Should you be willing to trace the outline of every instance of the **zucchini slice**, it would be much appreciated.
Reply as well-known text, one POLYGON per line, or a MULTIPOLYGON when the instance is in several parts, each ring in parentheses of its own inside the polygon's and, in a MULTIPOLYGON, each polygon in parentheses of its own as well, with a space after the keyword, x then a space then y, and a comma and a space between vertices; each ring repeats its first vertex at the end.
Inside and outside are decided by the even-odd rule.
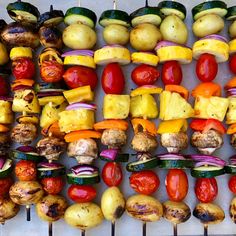
POLYGON ((104 11, 100 17, 99 22, 100 25, 104 27, 105 27, 112 24, 116 24, 121 25, 127 27, 131 26, 130 25, 130 17, 126 12, 119 10, 106 10, 108 11, 104 11))
POLYGON ((81 175, 79 176, 73 173, 69 173, 68 175, 67 173, 67 180, 69 184, 87 185, 91 185, 96 184, 100 182, 100 178, 98 173, 96 173, 92 175, 81 175))
POLYGON ((74 7, 69 9, 68 9, 65 15, 65 16, 64 20, 65 24, 69 25, 77 23, 81 23, 86 25, 92 28, 94 28, 96 24, 97 20, 97 17, 95 13, 91 10, 86 8, 80 7, 74 7))
POLYGON ((131 23, 133 27, 134 27, 140 24, 145 23, 149 23, 154 25, 159 26, 163 18, 163 13, 162 15, 161 11, 159 7, 144 7, 135 11, 130 15, 131 19, 131 23))
POLYGON ((227 20, 235 20, 236 18, 236 6, 231 6, 233 7, 230 7, 227 9, 228 11, 227 15, 225 16, 227 20))
POLYGON ((0 168, 0 178, 4 178, 6 177, 12 172, 13 168, 13 161, 10 159, 6 159, 6 160, 3 167, 2 168, 1 170, 0 168))
POLYGON ((158 6, 163 14, 166 16, 173 15, 171 14, 177 15, 180 19, 184 20, 186 17, 187 12, 185 6, 182 4, 178 2, 172 1, 163 1, 159 3, 158 6))
POLYGON ((10 17, 17 22, 33 24, 36 24, 40 14, 37 8, 31 4, 27 2, 24 2, 19 1, 12 3, 8 4, 7 9, 7 11, 10 17))
POLYGON ((127 153, 123 153, 121 154, 117 154, 116 159, 113 161, 105 157, 101 156, 99 156, 100 159, 104 161, 111 162, 128 162, 129 158, 129 154, 127 153))
POLYGON ((10 154, 11 157, 15 159, 26 160, 34 161, 35 162, 41 162, 43 159, 43 157, 38 155, 37 153, 23 152, 21 152, 17 150, 12 150, 10 154))
POLYGON ((227 14, 227 6, 225 2, 221 1, 211 1, 207 2, 204 2, 196 6, 192 9, 192 14, 193 18, 195 21, 204 15, 209 14, 215 14, 220 16, 223 17, 227 14))
POLYGON ((128 163, 126 167, 127 171, 132 172, 137 172, 139 171, 152 169, 158 166, 159 162, 157 158, 156 157, 154 158, 142 161, 137 161, 128 163))
POLYGON ((194 162, 191 160, 160 160, 159 163, 159 168, 168 169, 183 169, 192 168, 194 166, 194 162))
POLYGON ((225 169, 220 167, 210 166, 200 166, 202 167, 197 167, 192 169, 191 171, 191 175, 196 178, 209 178, 217 176, 222 175, 225 173, 225 169))
POLYGON ((48 168, 44 167, 46 168, 37 168, 38 172, 38 178, 43 179, 41 178, 56 177, 65 175, 66 171, 65 167, 55 168, 48 168))
POLYGON ((227 165, 229 166, 225 166, 225 172, 229 174, 236 174, 236 166, 234 165, 227 165))

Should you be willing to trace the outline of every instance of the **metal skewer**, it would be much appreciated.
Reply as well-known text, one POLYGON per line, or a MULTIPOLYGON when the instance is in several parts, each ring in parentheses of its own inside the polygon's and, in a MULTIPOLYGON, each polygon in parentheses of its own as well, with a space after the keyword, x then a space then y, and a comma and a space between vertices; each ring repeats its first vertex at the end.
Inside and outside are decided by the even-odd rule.
POLYGON ((173 224, 173 234, 174 236, 178 236, 177 224, 173 224))
POLYGON ((78 0, 78 7, 81 7, 81 0, 78 0))
POLYGON ((85 236, 85 230, 81 230, 81 236, 85 236))
POLYGON ((27 221, 31 221, 31 216, 30 205, 26 205, 26 209, 27 221))
POLYGON ((146 236, 146 223, 147 222, 143 221, 143 227, 142 236, 146 236))
POLYGON ((206 224, 204 224, 204 236, 208 236, 208 225, 206 224))
POLYGON ((49 222, 48 225, 48 235, 51 236, 53 235, 53 226, 52 222, 49 222))
POLYGON ((115 236, 115 222, 114 220, 111 224, 111 236, 115 236))

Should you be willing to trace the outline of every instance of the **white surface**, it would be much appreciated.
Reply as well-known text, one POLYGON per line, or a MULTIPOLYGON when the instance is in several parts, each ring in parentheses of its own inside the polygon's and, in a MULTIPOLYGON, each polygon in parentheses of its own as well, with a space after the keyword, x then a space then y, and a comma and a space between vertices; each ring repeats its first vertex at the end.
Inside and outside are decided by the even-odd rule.
MULTIPOLYGON (((25 210, 23 206, 20 212, 16 217, 9 221, 2 227, 1 236, 30 236, 28 235, 37 236, 47 235, 47 223, 40 220, 36 214, 33 207, 31 211, 32 215, 32 222, 26 222, 25 210)), ((219 194, 215 202, 221 205, 225 211, 226 217, 225 221, 221 224, 209 227, 209 234, 214 235, 232 234, 236 234, 236 227, 229 218, 228 211, 230 201, 233 196, 228 190, 227 183, 229 176, 225 175, 217 178, 219 190, 219 194)), ((141 235, 142 226, 141 222, 130 218, 125 213, 116 225, 116 236, 123 236, 128 233, 131 236, 136 236, 141 235)), ((41 13, 49 10, 49 5, 53 4, 55 9, 61 9, 65 12, 68 8, 78 5, 77 1, 71 0, 67 1, 63 0, 35 0, 31 2, 37 6, 41 13)), ((163 236, 168 235, 172 235, 172 225, 163 219, 155 223, 149 223, 147 226, 147 236, 159 235, 163 236)), ((202 235, 204 229, 199 222, 192 216, 189 221, 179 226, 178 229, 179 235, 202 235)), ((98 17, 101 15, 102 11, 113 8, 112 0, 81 0, 82 6, 87 7, 95 11, 98 17)), ((183 75, 184 73, 183 85, 191 89, 199 82, 195 75, 195 61, 190 65, 183 66, 183 75)), ((69 236, 80 235, 80 231, 69 226, 62 220, 54 224, 54 236, 69 236)), ((199 0, 187 1, 181 1, 188 9, 187 19, 184 21, 188 24, 189 34, 188 46, 191 46, 195 39, 193 36, 191 29, 192 22, 191 11, 192 6, 201 2, 199 0)), ((145 1, 135 0, 118 0, 118 8, 126 11, 130 13, 143 5, 145 1)), ((232 76, 228 69, 228 63, 219 65, 219 72, 215 81, 219 83, 223 86, 232 76)), ((86 235, 102 236, 106 236, 110 235, 110 222, 105 221, 102 225, 94 229, 87 231, 86 235)), ((165 189, 164 182, 166 171, 160 170, 156 170, 161 180, 161 186, 155 196, 162 202, 168 199, 165 189)), ((192 210, 197 202, 194 193, 194 180, 188 173, 189 181, 189 193, 185 200, 189 205, 192 210)), ((226 160, 235 152, 229 144, 229 137, 226 137, 224 146, 216 155, 226 160)), ((102 120, 101 110, 102 106, 101 101, 104 94, 99 83, 96 93, 96 100, 99 105, 97 115, 97 121, 102 120)), ((126 198, 134 193, 129 185, 128 178, 129 174, 124 169, 125 179, 121 187, 126 198)), ((130 71, 134 68, 133 64, 123 68, 125 73, 127 82, 126 93, 129 93, 130 89, 135 87, 130 78, 130 71)), ((11 21, 6 12, 6 6, 11 0, 0 0, 0 6, 1 18, 3 18, 9 23, 11 21)), ((60 160, 68 167, 76 165, 76 161, 65 156, 60 160)), ((105 44, 101 35, 102 29, 99 25, 96 29, 98 33, 98 42, 96 48, 100 47, 105 44)), ((96 201, 99 205, 102 191, 107 187, 101 182, 97 187, 99 192, 96 201)), ((236 0, 227 0, 228 7, 236 4, 236 0)), ((196 151, 189 147, 186 153, 193 153, 196 151)), ((101 167, 105 164, 101 161, 97 161, 97 165, 101 167)), ((227 33, 228 23, 226 23, 224 34, 226 37, 227 33)), ((156 5, 157 1, 150 0, 150 5, 156 5)), ((165 152, 163 148, 158 148, 157 153, 165 152)), ((101 68, 98 68, 98 75, 101 76, 101 68)), ((132 136, 132 131, 130 129, 129 136, 129 140, 132 136)), ((162 87, 160 79, 157 84, 162 87)), ((128 146, 125 151, 129 151, 128 146)))

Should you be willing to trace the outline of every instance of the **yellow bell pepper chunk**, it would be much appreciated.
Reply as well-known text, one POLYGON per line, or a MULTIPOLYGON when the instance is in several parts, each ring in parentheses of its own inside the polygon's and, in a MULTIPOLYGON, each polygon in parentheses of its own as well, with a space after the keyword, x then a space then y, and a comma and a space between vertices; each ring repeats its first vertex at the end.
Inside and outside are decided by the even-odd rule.
POLYGON ((158 128, 157 133, 161 134, 168 133, 177 133, 181 131, 184 132, 186 132, 188 127, 188 123, 187 123, 186 119, 178 119, 174 120, 164 121, 160 123, 158 128))
POLYGON ((150 87, 142 87, 144 86, 140 87, 136 89, 135 89, 131 92, 130 96, 133 97, 146 94, 159 94, 161 93, 163 89, 158 87, 154 88, 156 87, 153 88, 153 87, 148 88, 150 87))

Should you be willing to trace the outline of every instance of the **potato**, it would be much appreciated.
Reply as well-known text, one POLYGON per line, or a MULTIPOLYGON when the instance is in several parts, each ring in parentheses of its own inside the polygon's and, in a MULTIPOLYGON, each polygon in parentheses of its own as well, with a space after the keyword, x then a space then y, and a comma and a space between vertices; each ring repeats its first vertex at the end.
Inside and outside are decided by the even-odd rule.
POLYGON ((160 30, 164 40, 166 40, 181 44, 185 44, 187 42, 188 36, 188 31, 186 26, 184 23, 178 16, 174 15, 168 15, 162 22, 160 28, 160 30))
POLYGON ((7 50, 4 44, 2 43, 0 43, 0 65, 3 65, 7 63, 9 59, 7 50))
POLYGON ((130 43, 133 48, 139 51, 150 51, 154 49, 156 45, 162 38, 162 36, 158 28, 155 26, 151 24, 145 23, 137 25, 134 29, 131 30, 130 35, 130 43))
POLYGON ((20 209, 18 205, 11 201, 11 199, 7 197, 8 198, 0 198, 0 223, 4 223, 5 221, 14 217, 15 216, 16 216, 20 209))
POLYGON ((152 222, 160 220, 163 214, 163 208, 161 203, 156 199, 150 196, 139 194, 138 195, 134 195, 129 198, 128 199, 126 203, 126 210, 128 215, 139 220, 147 222, 152 222))
POLYGON ((119 189, 120 188, 114 187, 110 187, 103 193, 101 201, 101 208, 105 218, 110 221, 114 222, 117 219, 121 217, 125 209, 125 200, 122 194, 119 189))
POLYGON ((103 214, 99 206, 93 203, 89 202, 90 203, 84 203, 74 204, 67 208, 65 212, 64 218, 67 223, 72 226, 84 230, 94 227, 102 223, 103 219, 104 219, 103 214))
POLYGON ((196 37, 204 37, 208 35, 219 33, 224 27, 224 20, 219 16, 215 14, 208 14, 201 17, 196 21, 193 23, 192 30, 196 37))
POLYGON ((230 210, 229 208, 230 216, 231 218, 234 223, 236 223, 236 197, 234 197, 231 202, 230 205, 230 210))
POLYGON ((119 25, 113 24, 106 26, 103 32, 103 37, 106 43, 109 44, 115 44, 124 45, 128 43, 129 41, 129 32, 127 28, 127 27, 119 25))
POLYGON ((87 25, 79 24, 73 24, 69 26, 63 31, 63 41, 66 46, 72 49, 89 49, 93 48, 96 43, 97 39, 97 37, 95 31, 88 26, 87 25))
POLYGON ((235 38, 236 36, 236 20, 234 20, 234 22, 230 25, 229 30, 229 34, 231 38, 235 38))

